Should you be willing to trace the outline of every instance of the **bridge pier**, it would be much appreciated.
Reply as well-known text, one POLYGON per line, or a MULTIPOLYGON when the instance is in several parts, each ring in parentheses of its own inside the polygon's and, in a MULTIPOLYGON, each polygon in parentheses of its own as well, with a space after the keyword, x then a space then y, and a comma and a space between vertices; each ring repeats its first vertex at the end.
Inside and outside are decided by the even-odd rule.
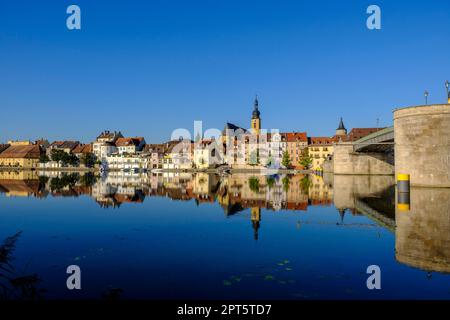
POLYGON ((450 187, 450 104, 434 105, 418 106, 398 109, 394 110, 395 154, 395 168, 396 174, 410 174, 410 186, 446 187, 450 187))
POLYGON ((354 144, 351 142, 342 142, 334 145, 334 150, 333 159, 324 163, 324 172, 332 172, 335 174, 362 175, 394 175, 394 168, 391 157, 388 153, 368 152, 354 152, 354 144))

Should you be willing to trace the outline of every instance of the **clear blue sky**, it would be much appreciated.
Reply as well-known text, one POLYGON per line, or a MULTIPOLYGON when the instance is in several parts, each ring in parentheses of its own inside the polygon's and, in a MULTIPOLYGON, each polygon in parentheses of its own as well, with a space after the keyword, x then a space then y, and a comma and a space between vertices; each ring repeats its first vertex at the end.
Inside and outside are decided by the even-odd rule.
POLYGON ((223 128, 226 120, 248 128, 255 94, 260 95, 260 107, 264 128, 278 128, 284 131, 306 131, 311 135, 332 135, 342 115, 347 128, 375 126, 378 117, 382 126, 392 125, 392 110, 397 107, 424 103, 423 93, 426 88, 430 93, 429 102, 445 102, 444 80, 450 79, 450 1, 349 1, 247 1, 241 0, 175 1, 102 1, 98 0, 44 1, 0 0, 0 105, 1 111, 0 142, 11 138, 34 139, 42 136, 50 139, 78 139, 85 142, 92 140, 102 129, 120 130, 127 136, 144 136, 148 142, 168 140, 173 129, 182 127, 193 130, 193 120, 203 120, 205 128, 223 128), (80 5, 82 13, 82 30, 70 32, 66 27, 66 7, 71 4, 80 5), (382 8, 382 28, 379 32, 366 29, 366 7, 376 3, 382 8))

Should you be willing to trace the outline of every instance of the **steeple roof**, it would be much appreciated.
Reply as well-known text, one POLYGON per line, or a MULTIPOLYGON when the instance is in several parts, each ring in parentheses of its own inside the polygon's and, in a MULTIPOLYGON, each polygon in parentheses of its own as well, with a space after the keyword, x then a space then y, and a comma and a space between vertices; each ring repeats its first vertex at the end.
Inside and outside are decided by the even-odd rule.
POLYGON ((258 98, 256 95, 254 102, 254 109, 252 113, 252 118, 254 119, 258 119, 260 117, 260 113, 259 108, 258 110, 259 104, 258 98))
POLYGON ((346 129, 343 122, 343 118, 342 117, 340 118, 339 127, 338 126, 337 130, 346 130, 346 129))

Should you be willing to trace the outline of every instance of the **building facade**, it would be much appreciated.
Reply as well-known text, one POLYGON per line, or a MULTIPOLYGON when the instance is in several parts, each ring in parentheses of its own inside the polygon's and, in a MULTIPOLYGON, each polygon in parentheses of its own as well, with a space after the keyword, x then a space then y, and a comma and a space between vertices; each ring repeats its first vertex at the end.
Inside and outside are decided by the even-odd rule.
POLYGON ((97 159, 101 161, 107 159, 105 158, 113 153, 117 152, 117 147, 116 149, 115 142, 120 138, 124 138, 120 131, 118 132, 115 131, 113 132, 107 130, 102 132, 96 139, 92 144, 93 146, 93 152, 97 159))
POLYGON ((39 162, 42 151, 38 145, 17 145, 13 146, 10 146, 1 153, 0 154, 0 167, 29 168, 27 169, 35 168, 39 168, 39 162))
POLYGON ((115 144, 117 148, 117 152, 120 154, 128 153, 129 154, 133 154, 137 152, 141 152, 143 149, 145 144, 145 140, 143 137, 125 138, 121 137, 123 138, 118 138, 115 143, 115 144))

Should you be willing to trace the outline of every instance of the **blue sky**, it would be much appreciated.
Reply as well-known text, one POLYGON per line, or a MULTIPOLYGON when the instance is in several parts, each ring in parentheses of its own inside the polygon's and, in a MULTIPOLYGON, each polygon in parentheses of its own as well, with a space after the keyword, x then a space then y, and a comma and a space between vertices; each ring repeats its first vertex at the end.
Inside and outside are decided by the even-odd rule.
POLYGON ((242 1, 229 0, 167 1, 102 1, 98 0, 46 1, 0 0, 0 106, 1 110, 0 143, 12 138, 33 139, 43 136, 49 139, 75 139, 88 142, 104 129, 120 130, 127 136, 144 136, 148 142, 157 142, 169 139, 172 131, 177 128, 193 129, 193 120, 202 120, 205 128, 223 128, 226 121, 249 127, 254 95, 259 94, 263 128, 278 128, 283 131, 306 131, 311 135, 332 135, 342 115, 347 128, 375 126, 378 118, 381 126, 392 125, 392 109, 401 106, 424 104, 423 92, 426 88, 430 93, 429 102, 445 102, 444 80, 450 79, 450 1, 426 1, 242 1), (79 4, 82 14, 82 30, 70 31, 66 28, 66 7, 71 4, 79 4), (382 12, 382 29, 374 32, 366 28, 366 8, 371 4, 380 5, 382 12))

